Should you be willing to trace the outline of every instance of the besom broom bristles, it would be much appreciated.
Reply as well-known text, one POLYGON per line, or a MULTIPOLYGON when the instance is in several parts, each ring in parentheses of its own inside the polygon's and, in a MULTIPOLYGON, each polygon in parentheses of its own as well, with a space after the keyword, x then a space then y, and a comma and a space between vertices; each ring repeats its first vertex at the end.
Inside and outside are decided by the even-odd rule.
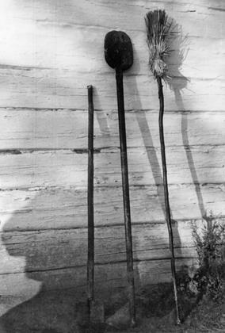
POLYGON ((169 41, 170 34, 173 21, 169 20, 169 19, 164 10, 156 10, 152 12, 148 12, 145 18, 145 21, 147 29, 147 41, 149 49, 149 63, 150 69, 155 77, 160 77, 164 79, 167 77, 167 66, 165 62, 165 58, 169 55, 170 50, 169 41))
POLYGON ((164 135, 163 121, 164 109, 164 100, 162 80, 168 78, 167 72, 168 68, 165 62, 165 57, 169 55, 170 50, 169 45, 169 40, 173 21, 169 20, 164 10, 156 10, 147 14, 145 19, 147 30, 147 41, 149 49, 149 65, 151 70, 157 81, 158 87, 158 96, 160 105, 159 112, 159 131, 161 151, 163 178, 164 197, 165 205, 165 214, 169 237, 169 244, 171 255, 171 269, 174 293, 174 297, 176 309, 176 323, 180 324, 178 300, 177 289, 174 245, 172 224, 169 200, 169 196, 167 176, 167 168, 164 135))

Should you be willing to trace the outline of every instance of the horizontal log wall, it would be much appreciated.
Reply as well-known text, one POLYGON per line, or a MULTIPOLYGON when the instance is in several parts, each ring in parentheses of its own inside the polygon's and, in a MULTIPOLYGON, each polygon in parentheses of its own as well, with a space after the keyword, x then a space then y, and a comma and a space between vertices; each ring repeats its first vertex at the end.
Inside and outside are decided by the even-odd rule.
POLYGON ((177 24, 176 37, 172 44, 173 51, 169 60, 169 84, 164 86, 165 98, 165 137, 167 152, 169 188, 178 271, 183 265, 192 265, 197 261, 192 234, 193 224, 201 228, 203 218, 210 209, 224 224, 225 210, 225 111, 225 57, 225 6, 222 0, 155 1, 137 0, 115 1, 95 0, 89 1, 77 0, 15 1, 1 2, 0 53, 0 199, 1 241, 0 294, 7 297, 7 301, 1 306, 0 313, 44 290, 74 288, 79 292, 85 290, 87 250, 87 85, 94 85, 95 125, 95 199, 96 249, 96 290, 109 290, 126 285, 126 271, 117 108, 115 76, 104 60, 104 37, 108 31, 116 29, 126 31, 131 38, 134 50, 134 65, 124 76, 131 207, 133 231, 135 278, 137 286, 171 280, 167 230, 165 222, 158 123, 158 100, 156 83, 149 71, 144 17, 147 12, 156 8, 165 9, 177 24))

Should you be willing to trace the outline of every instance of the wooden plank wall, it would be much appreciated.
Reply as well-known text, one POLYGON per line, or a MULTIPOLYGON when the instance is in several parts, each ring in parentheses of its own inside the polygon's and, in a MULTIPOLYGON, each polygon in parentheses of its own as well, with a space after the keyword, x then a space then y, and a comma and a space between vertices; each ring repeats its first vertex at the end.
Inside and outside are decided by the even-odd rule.
POLYGON ((87 214, 87 85, 94 85, 95 123, 95 212, 96 234, 96 288, 108 289, 126 285, 126 270, 118 130, 115 78, 114 73, 105 63, 103 49, 105 33, 116 28, 127 32, 132 40, 134 51, 134 65, 125 75, 124 82, 130 179, 130 189, 136 284, 142 284, 170 280, 170 271, 167 228, 165 223, 158 127, 158 103, 156 83, 149 71, 144 17, 147 12, 156 8, 165 9, 177 24, 177 32, 169 64, 170 84, 165 87, 165 131, 168 165, 169 188, 174 226, 177 266, 194 263, 196 258, 191 231, 192 222, 201 225, 203 216, 211 209, 215 215, 225 216, 225 114, 224 110, 225 100, 225 5, 223 0, 173 0, 169 1, 125 0, 45 0, 11 0, 0 2, 0 180, 1 245, 0 250, 0 294, 12 296, 14 304, 35 295, 40 289, 75 288, 82 291, 86 284, 87 214))

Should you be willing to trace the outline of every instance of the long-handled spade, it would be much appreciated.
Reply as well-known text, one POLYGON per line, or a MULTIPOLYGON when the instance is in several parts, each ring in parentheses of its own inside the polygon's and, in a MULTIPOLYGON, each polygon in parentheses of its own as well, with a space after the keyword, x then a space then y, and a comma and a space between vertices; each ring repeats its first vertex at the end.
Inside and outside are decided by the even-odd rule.
POLYGON ((105 35, 104 51, 105 49, 105 59, 109 66, 116 70, 117 97, 119 126, 121 166, 122 176, 123 197, 124 211, 125 234, 126 244, 127 266, 128 291, 129 301, 130 317, 131 325, 135 326, 135 299, 134 284, 133 261, 132 239, 130 207, 129 188, 128 174, 127 151, 126 136, 125 117, 124 104, 123 81, 123 71, 129 69, 133 63, 133 51, 131 41, 128 35, 121 31, 111 31, 105 35))
POLYGON ((88 246, 87 269, 87 303, 89 319, 89 324, 102 323, 104 322, 104 307, 103 303, 95 300, 94 289, 94 276, 95 254, 95 249, 94 216, 94 114, 93 91, 93 85, 87 86, 88 94, 88 192, 87 196, 88 210, 88 246))
POLYGON ((172 21, 169 21, 167 16, 164 10, 156 10, 152 12, 148 12, 145 19, 147 30, 147 41, 149 49, 149 65, 151 70, 157 81, 158 89, 158 95, 160 107, 159 110, 159 128, 161 151, 163 178, 164 193, 166 218, 169 236, 169 242, 171 254, 171 268, 174 292, 174 296, 176 309, 176 323, 180 324, 177 289, 175 260, 174 247, 172 224, 169 200, 169 195, 167 177, 167 169, 163 123, 164 107, 164 98, 162 80, 167 78, 167 67, 165 61, 165 57, 170 53, 169 43, 171 36, 171 31, 172 21))

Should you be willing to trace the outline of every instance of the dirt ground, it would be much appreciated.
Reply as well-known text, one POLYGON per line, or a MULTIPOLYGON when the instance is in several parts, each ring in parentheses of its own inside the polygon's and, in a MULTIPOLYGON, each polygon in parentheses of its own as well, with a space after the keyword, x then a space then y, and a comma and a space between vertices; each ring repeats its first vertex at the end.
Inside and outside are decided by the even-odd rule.
POLYGON ((137 324, 135 328, 131 328, 127 327, 129 316, 126 294, 124 290, 117 291, 104 300, 105 317, 106 319, 105 323, 94 324, 88 326, 88 317, 86 303, 82 301, 78 303, 73 291, 72 290, 62 291, 42 292, 30 300, 12 309, 0 319, 0 333, 108 333, 116 332, 119 333, 131 332, 136 333, 161 333, 165 332, 172 333, 185 333, 208 332, 212 333, 225 332, 225 297, 218 302, 215 302, 205 297, 197 303, 196 297, 191 296, 180 295, 180 314, 184 321, 179 327, 174 324, 175 320, 174 305, 172 288, 170 284, 160 284, 149 286, 137 291, 136 299, 137 315, 137 324))
MULTIPOLYGON (((172 333, 190 333, 205 332, 212 333, 225 332, 225 298, 221 297, 220 301, 216 302, 211 300, 205 296, 200 300, 193 296, 191 297, 184 294, 179 294, 180 312, 180 317, 182 321, 182 324, 178 326, 175 325, 175 314, 173 296, 171 285, 167 284, 163 284, 156 286, 149 286, 149 288, 142 290, 136 298, 137 306, 137 326, 132 329, 116 329, 117 333, 133 332, 134 333, 161 333, 165 332, 172 333)), ((108 328, 105 332, 112 332, 112 329, 108 328)))

